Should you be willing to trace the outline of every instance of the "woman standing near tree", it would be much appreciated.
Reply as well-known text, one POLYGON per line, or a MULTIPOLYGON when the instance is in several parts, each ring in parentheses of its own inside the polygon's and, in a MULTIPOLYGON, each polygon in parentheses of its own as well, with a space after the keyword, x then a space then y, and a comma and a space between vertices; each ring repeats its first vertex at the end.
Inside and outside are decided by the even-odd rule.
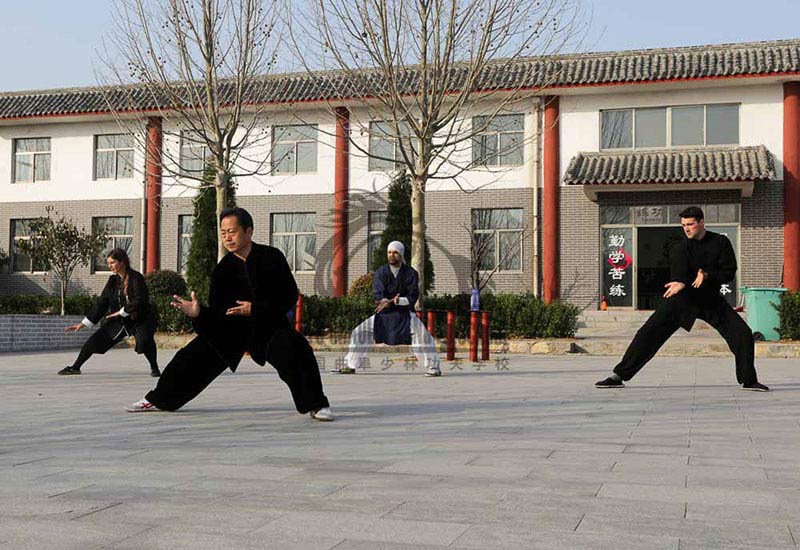
POLYGON ((144 354, 150 365, 152 377, 161 376, 157 361, 157 352, 154 336, 157 325, 154 310, 149 302, 148 292, 143 275, 130 267, 130 260, 125 250, 116 247, 108 254, 107 263, 112 273, 101 294, 91 311, 80 323, 66 327, 65 331, 79 331, 86 327, 92 327, 101 322, 101 327, 86 341, 73 365, 64 368, 57 373, 61 375, 74 375, 81 374, 80 368, 94 353, 103 354, 125 337, 133 335, 136 341, 135 351, 140 354, 144 354))

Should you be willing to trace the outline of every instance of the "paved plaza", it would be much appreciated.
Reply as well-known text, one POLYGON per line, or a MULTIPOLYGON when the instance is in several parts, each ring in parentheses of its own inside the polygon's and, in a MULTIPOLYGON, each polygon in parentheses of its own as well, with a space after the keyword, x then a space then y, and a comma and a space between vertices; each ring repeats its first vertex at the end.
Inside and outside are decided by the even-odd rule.
MULTIPOLYGON (((368 373, 322 375, 337 420, 332 423, 317 422, 295 413, 287 390, 276 374, 245 359, 238 374, 227 373, 178 413, 124 413, 123 406, 138 399, 154 384, 145 361, 131 350, 119 349, 88 361, 81 376, 59 377, 54 372, 71 362, 76 352, 0 356, 0 549, 364 549, 454 548, 681 549, 796 548, 800 535, 800 363, 787 359, 763 359, 758 362, 761 380, 775 389, 770 394, 742 392, 734 382, 733 358, 656 358, 625 390, 596 390, 592 383, 607 375, 613 359, 581 356, 512 356, 477 369, 468 363, 444 365, 442 378, 426 378, 400 357, 375 354, 368 373)), ((333 369, 337 354, 323 354, 326 369, 333 369)), ((160 358, 164 365, 175 350, 164 350, 160 358)))

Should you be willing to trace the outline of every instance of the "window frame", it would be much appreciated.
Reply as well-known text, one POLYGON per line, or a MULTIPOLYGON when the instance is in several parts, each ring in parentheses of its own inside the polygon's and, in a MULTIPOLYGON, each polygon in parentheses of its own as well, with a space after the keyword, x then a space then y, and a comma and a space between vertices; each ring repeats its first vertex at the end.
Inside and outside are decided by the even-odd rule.
POLYGON ((404 130, 408 130, 408 134, 398 139, 396 136, 378 133, 378 125, 382 125, 391 126, 390 122, 383 120, 369 121, 368 140, 368 172, 389 172, 399 170, 404 167, 404 163, 402 153, 399 142, 403 140, 407 140, 412 150, 415 150, 413 141, 415 137, 411 129, 406 121, 401 121, 397 124, 404 130), (373 157, 373 144, 380 141, 388 142, 392 145, 393 153, 393 161, 389 161, 379 158, 373 157), (375 163, 388 163, 393 162, 393 167, 378 165, 375 163))
POLYGON ((109 181, 123 179, 134 179, 134 171, 135 149, 133 142, 133 138, 129 134, 121 133, 115 134, 94 134, 94 162, 93 179, 96 181, 109 181), (98 174, 98 166, 99 168, 98 155, 102 152, 113 152, 113 160, 114 173, 112 177, 100 177, 98 174), (117 137, 120 136, 126 136, 131 138, 131 145, 127 147, 99 148, 99 138, 104 137, 117 137), (130 171, 130 175, 126 176, 120 176, 119 171, 119 153, 122 151, 130 151, 131 155, 130 171))
POLYGON ((490 208, 472 208, 470 212, 471 220, 471 224, 474 224, 474 213, 480 211, 507 211, 518 210, 522 212, 522 226, 517 228, 497 228, 481 229, 471 228, 471 236, 470 247, 472 247, 474 242, 472 235, 479 234, 493 234, 493 243, 495 255, 493 262, 493 267, 489 269, 483 269, 480 265, 477 270, 481 273, 514 273, 516 274, 525 272, 524 263, 524 255, 525 209, 516 207, 492 207, 490 208), (520 269, 502 269, 500 266, 502 259, 502 255, 500 251, 500 233, 507 234, 520 233, 517 244, 519 248, 520 269))
MULTIPOLYGON (((130 239, 130 249, 126 250, 129 256, 132 254, 134 239, 134 233, 133 216, 92 216, 91 221, 92 232, 95 233, 97 225, 97 220, 114 219, 130 219, 130 224, 131 230, 130 234, 112 234, 110 232, 107 236, 108 241, 114 242, 110 248, 105 248, 101 251, 101 255, 105 255, 109 251, 118 247, 117 239, 130 239)), ((94 258, 91 267, 91 274, 106 274, 111 273, 105 262, 106 256, 102 257, 98 256, 94 258), (98 259, 103 261, 97 261, 98 259), (103 266, 100 268, 97 266, 103 266)))
POLYGON ((35 269, 36 265, 32 258, 26 254, 16 251, 16 244, 18 240, 30 240, 30 235, 24 236, 17 236, 15 229, 15 222, 32 222, 37 218, 12 218, 10 221, 10 238, 9 271, 11 274, 16 273, 29 275, 44 274, 49 272, 48 266, 39 266, 45 268, 40 270, 35 269), (23 255, 29 258, 30 266, 30 270, 25 270, 17 269, 17 255, 23 255))
POLYGON ((318 173, 318 146, 319 124, 287 124, 285 125, 273 125, 271 129, 270 170, 270 175, 312 174, 318 173), (276 169, 284 159, 278 159, 277 164, 275 157, 276 144, 289 144, 293 144, 293 170, 279 171, 276 169), (308 129, 314 132, 318 136, 313 139, 304 135, 305 139, 287 140, 276 139, 277 134, 276 129, 280 128, 299 128, 308 129), (314 165, 313 170, 304 170, 300 171, 298 168, 299 154, 299 145, 309 143, 313 144, 315 149, 314 154, 314 165))
POLYGON ((273 212, 270 216, 270 245, 281 250, 275 243, 275 238, 291 236, 293 241, 294 258, 286 258, 292 273, 316 273, 318 252, 316 237, 316 212, 273 212), (275 232, 275 215, 308 215, 313 216, 314 231, 275 232), (314 268, 309 270, 297 270, 297 260, 298 248, 297 244, 298 236, 307 236, 314 235, 314 268))
POLYGON ((23 137, 13 138, 12 143, 12 155, 13 159, 12 166, 12 183, 34 183, 51 181, 52 173, 52 138, 48 136, 42 136, 40 137, 23 137), (31 169, 32 179, 28 180, 19 180, 18 158, 22 156, 29 156, 31 159, 31 169), (18 149, 19 142, 23 140, 28 141, 47 140, 48 150, 42 150, 19 152, 18 149), (45 155, 49 158, 47 178, 37 179, 36 162, 36 157, 45 155))
POLYGON ((741 142, 741 102, 722 102, 720 103, 684 104, 653 106, 648 106, 602 109, 598 110, 599 120, 599 151, 615 152, 620 151, 690 149, 739 146, 741 142), (673 131, 672 110, 688 107, 703 107, 702 121, 703 129, 702 128, 703 143, 696 145, 672 145, 673 131), (636 110, 659 109, 666 109, 665 124, 665 146, 636 147, 636 110), (737 107, 737 141, 733 143, 722 143, 708 144, 708 107, 722 107, 724 106, 737 107), (631 147, 609 148, 603 146, 603 113, 617 111, 631 111, 630 137, 631 147))
POLYGON ((179 214, 178 217, 177 240, 177 260, 176 271, 180 274, 185 275, 187 272, 189 250, 191 246, 191 239, 193 235, 194 223, 194 214, 179 214), (184 226, 183 228, 182 220, 187 217, 192 219, 191 224, 191 230, 188 234, 183 232, 184 226), (186 263, 182 266, 182 262, 183 250, 182 246, 184 237, 188 237, 188 247, 186 251, 186 263))
MULTIPOLYGON (((487 128, 484 131, 474 134, 471 140, 471 166, 476 167, 480 166, 485 167, 505 167, 510 168, 523 166, 525 163, 525 113, 505 113, 496 115, 486 125, 491 126, 497 119, 504 118, 519 118, 522 123, 522 129, 518 131, 503 131, 499 129, 491 130, 487 128), (493 155, 496 161, 490 164, 485 162, 485 158, 476 159, 476 150, 478 139, 484 139, 488 136, 495 136, 497 147, 493 155), (520 137, 519 145, 513 149, 501 149, 501 144, 502 136, 507 135, 517 135, 517 133, 520 137), (504 151, 519 150, 522 157, 519 163, 503 163, 504 152, 504 151)), ((476 121, 483 118, 489 118, 485 116, 473 116, 471 120, 473 132, 476 127, 476 121)))
MULTIPOLYGON (((210 151, 207 144, 204 140, 196 139, 189 139, 189 134, 198 132, 191 130, 181 130, 179 134, 179 157, 178 164, 180 177, 190 177, 202 179, 204 174, 205 168, 211 155, 210 151), (187 150, 201 150, 203 154, 199 157, 202 165, 199 171, 191 170, 186 170, 185 163, 188 159, 186 153, 187 150)), ((190 160, 197 160, 197 157, 190 160)))
POLYGON ((371 237, 377 234, 381 236, 385 230, 386 222, 386 216, 388 216, 388 210, 369 210, 367 218, 367 271, 370 271, 372 267, 372 260, 376 249, 371 250, 371 237), (380 230, 372 229, 372 220, 373 214, 380 214, 378 213, 384 214, 383 229, 380 230))

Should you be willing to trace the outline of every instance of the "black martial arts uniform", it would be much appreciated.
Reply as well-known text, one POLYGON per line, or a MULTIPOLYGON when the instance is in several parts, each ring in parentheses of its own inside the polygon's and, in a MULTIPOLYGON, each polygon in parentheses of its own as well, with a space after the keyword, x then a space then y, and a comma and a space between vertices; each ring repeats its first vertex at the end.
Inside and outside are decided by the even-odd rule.
POLYGON ((656 310, 636 334, 620 363, 614 368, 614 372, 624 381, 630 380, 657 352, 660 348, 680 326, 689 332, 697 318, 708 323, 720 333, 735 356, 737 381, 741 384, 751 384, 758 381, 754 363, 754 338, 751 330, 720 293, 720 286, 733 280, 738 267, 731 243, 725 236, 707 230, 702 240, 684 238, 670 250, 671 281, 684 283, 685 288, 677 294, 663 301, 656 310), (696 289, 691 286, 701 268, 708 276, 700 287, 696 289))
POLYGON ((125 337, 134 335, 136 343, 135 352, 145 355, 153 372, 158 372, 157 352, 154 336, 157 326, 155 311, 149 302, 149 297, 144 278, 141 273, 131 269, 128 273, 127 294, 123 286, 121 277, 117 275, 110 276, 99 298, 86 318, 93 326, 102 321, 102 326, 85 342, 72 368, 78 369, 87 361, 92 354, 104 354, 125 337), (116 312, 123 308, 127 316, 121 316, 105 319, 105 314, 116 312))
POLYGON ((373 292, 376 303, 384 299, 391 300, 397 295, 408 299, 408 305, 392 304, 387 308, 376 314, 374 320, 374 342, 392 345, 406 345, 411 344, 411 334, 409 313, 413 313, 413 309, 418 299, 419 293, 419 283, 418 272, 403 262, 400 267, 396 277, 391 270, 391 266, 387 264, 382 266, 376 270, 373 280, 373 292))
POLYGON ((263 366, 268 362, 277 370, 280 377, 289 387, 298 412, 305 413, 330 406, 324 394, 318 366, 312 348, 306 339, 292 328, 285 313, 294 306, 298 297, 298 288, 285 258, 279 250, 273 247, 253 243, 246 261, 230 252, 215 267, 211 280, 208 306, 202 306, 200 314, 193 322, 197 336, 176 354, 166 367, 155 389, 144 397, 161 410, 177 410, 195 397, 228 367, 234 372, 246 350, 255 362, 263 366), (226 316, 227 309, 238 306, 237 300, 251 302, 251 316, 226 316))

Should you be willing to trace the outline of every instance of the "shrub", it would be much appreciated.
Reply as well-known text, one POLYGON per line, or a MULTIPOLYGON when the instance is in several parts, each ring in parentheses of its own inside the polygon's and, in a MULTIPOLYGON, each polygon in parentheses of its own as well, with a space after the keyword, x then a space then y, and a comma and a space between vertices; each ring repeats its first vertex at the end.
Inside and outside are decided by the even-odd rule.
POLYGON ((777 307, 780 318, 779 334, 782 339, 787 339, 796 340, 800 339, 800 292, 782 292, 780 303, 777 307))
POLYGON ((374 301, 373 292, 373 284, 374 274, 369 272, 357 278, 352 284, 348 292, 348 296, 374 301))
POLYGON ((170 305, 172 297, 164 296, 151 297, 151 302, 154 308, 158 322, 158 330, 164 332, 178 332, 183 333, 192 331, 192 324, 190 318, 170 305))
MULTIPOLYGON (((558 301, 545 305, 541 299, 529 294, 518 295, 510 294, 487 294, 482 294, 482 307, 491 313, 491 338, 557 338, 574 337, 577 327, 578 308, 569 303, 558 301)), ((335 298, 315 296, 305 296, 304 331, 308 335, 340 334, 349 332, 374 312, 372 296, 366 297, 349 296, 342 298, 335 298)), ((456 311, 456 337, 468 339, 470 314, 468 294, 430 296, 426 300, 426 307, 438 313, 436 323, 436 338, 446 337, 446 311, 456 311)))
POLYGON ((187 293, 187 288, 186 283, 182 276, 175 271, 167 270, 161 270, 148 273, 145 275, 145 279, 149 295, 152 299, 156 297, 170 297, 176 294, 183 296, 187 293))
MULTIPOLYGON (((38 295, 6 295, 0 296, 0 314, 40 314, 47 311, 56 315, 60 310, 60 296, 40 294, 38 295)), ((96 297, 83 294, 77 295, 68 295, 65 300, 65 314, 70 315, 86 315, 90 310, 96 297)))

